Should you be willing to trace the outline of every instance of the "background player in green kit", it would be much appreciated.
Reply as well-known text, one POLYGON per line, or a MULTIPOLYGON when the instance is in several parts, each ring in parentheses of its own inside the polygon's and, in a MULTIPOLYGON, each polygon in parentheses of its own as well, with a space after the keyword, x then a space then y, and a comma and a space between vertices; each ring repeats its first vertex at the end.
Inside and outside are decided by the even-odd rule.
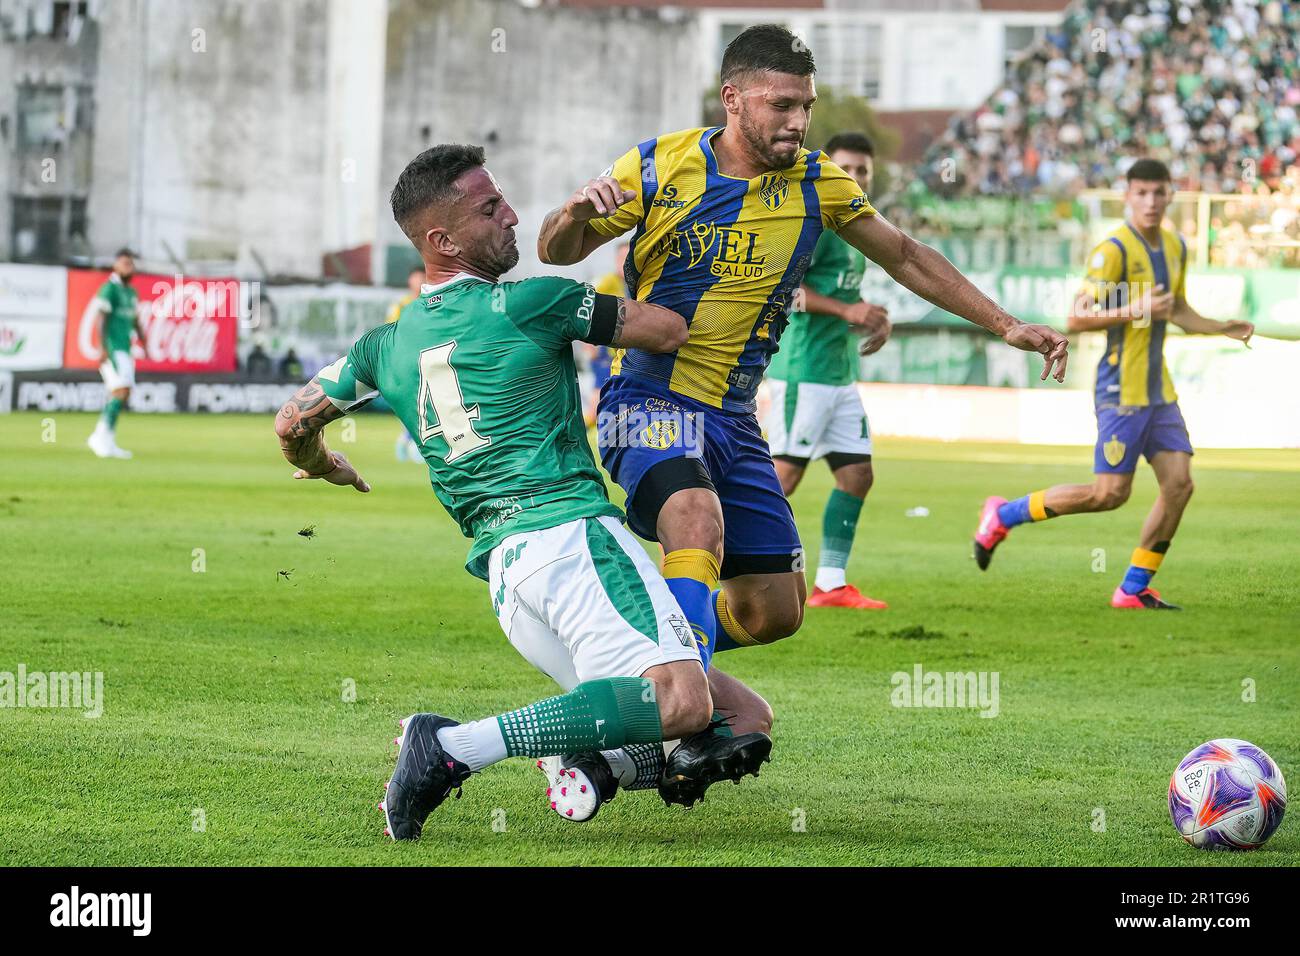
POLYGON ((380 393, 412 435, 429 467, 433 491, 472 543, 465 567, 488 583, 493 609, 511 645, 568 692, 502 715, 462 724, 435 714, 416 714, 404 720, 397 765, 382 804, 393 839, 418 839, 427 815, 472 773, 511 755, 536 757, 658 743, 702 731, 713 715, 709 690, 687 620, 648 555, 622 526, 622 512, 610 502, 588 443, 579 400, 572 341, 662 351, 678 348, 686 339, 684 319, 665 308, 598 293, 584 283, 549 277, 502 283, 499 277, 517 264, 516 216, 485 166, 481 147, 444 145, 423 152, 404 170, 391 195, 394 217, 423 256, 428 283, 399 321, 373 329, 299 391, 278 413, 276 431, 297 479, 318 478, 365 492, 371 490, 344 456, 324 446, 324 425, 380 393))
POLYGON ((98 457, 132 458, 132 453, 118 447, 116 440, 116 425, 121 412, 126 408, 131 388, 135 385, 134 362, 131 352, 131 338, 134 331, 143 347, 145 340, 144 330, 140 327, 137 308, 138 296, 131 284, 135 271, 134 257, 129 249, 121 249, 116 256, 111 275, 98 292, 94 303, 102 318, 100 330, 101 360, 99 368, 107 394, 104 409, 94 431, 86 443, 98 457))
MULTIPOLYGON (((888 604, 865 596, 845 579, 847 564, 863 502, 873 483, 872 448, 868 419, 856 387, 856 354, 871 355, 887 341, 890 330, 886 310, 860 298, 867 257, 829 230, 820 236, 800 292, 801 309, 792 313, 768 372, 770 404, 764 427, 778 478, 787 497, 796 489, 810 461, 826 458, 836 483, 824 508, 822 541, 813 589, 806 604, 883 610, 888 604), (869 333, 861 341, 849 334, 854 330, 869 333)), ((874 145, 867 136, 851 132, 834 135, 823 149, 830 161, 854 178, 864 193, 870 194, 873 174, 874 145)))

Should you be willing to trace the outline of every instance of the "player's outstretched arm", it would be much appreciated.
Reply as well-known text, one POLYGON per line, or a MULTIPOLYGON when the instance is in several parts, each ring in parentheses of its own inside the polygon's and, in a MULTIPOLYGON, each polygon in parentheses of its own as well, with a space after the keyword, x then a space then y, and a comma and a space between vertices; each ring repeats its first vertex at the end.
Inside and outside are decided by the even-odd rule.
POLYGON ((907 235, 878 215, 860 215, 844 226, 838 234, 885 270, 896 281, 933 304, 992 332, 1014 347, 1044 355, 1043 380, 1051 374, 1062 382, 1066 372, 1068 339, 1048 326, 1027 324, 1016 319, 981 292, 940 253, 907 235))
POLYGON ((543 263, 559 265, 574 264, 586 258, 590 253, 613 237, 604 235, 587 225, 592 219, 610 217, 622 206, 636 199, 636 193, 624 189, 617 179, 611 176, 600 176, 586 183, 561 206, 546 215, 539 233, 538 256, 543 263))
POLYGON ((296 479, 322 478, 333 484, 352 486, 361 492, 370 492, 370 486, 354 469, 343 454, 330 451, 325 444, 323 430, 329 422, 344 416, 345 412, 336 407, 325 393, 316 377, 295 393, 282 407, 276 417, 276 431, 284 458, 297 469, 292 476, 296 479))
POLYGON ((1221 334, 1239 340, 1248 345, 1254 333, 1254 324, 1244 320, 1221 321, 1204 317, 1191 307, 1185 298, 1180 298, 1174 305, 1169 320, 1190 334, 1221 334))

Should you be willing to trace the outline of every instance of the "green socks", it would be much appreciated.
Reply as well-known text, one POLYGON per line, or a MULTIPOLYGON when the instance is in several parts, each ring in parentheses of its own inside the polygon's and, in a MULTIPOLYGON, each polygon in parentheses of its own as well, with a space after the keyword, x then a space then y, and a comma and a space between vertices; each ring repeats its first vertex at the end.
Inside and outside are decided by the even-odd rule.
POLYGON ((124 402, 120 398, 114 397, 110 397, 103 408, 101 419, 109 431, 115 430, 116 424, 119 416, 124 406, 124 402))
POLYGON ((823 537, 817 573, 817 586, 827 591, 845 584, 845 572, 864 500, 836 488, 831 491, 823 516, 823 537))
POLYGON ((546 699, 500 716, 496 718, 508 755, 541 757, 564 753, 618 748, 630 743, 650 743, 662 740, 662 729, 653 681, 647 678, 616 677, 583 682, 566 694, 546 699))

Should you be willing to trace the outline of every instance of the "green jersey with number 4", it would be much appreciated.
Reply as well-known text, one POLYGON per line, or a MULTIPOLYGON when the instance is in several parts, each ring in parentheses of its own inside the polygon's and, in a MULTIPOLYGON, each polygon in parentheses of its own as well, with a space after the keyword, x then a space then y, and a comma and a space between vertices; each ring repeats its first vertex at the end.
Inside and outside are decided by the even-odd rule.
MULTIPOLYGON (((791 315, 767 374, 772 378, 785 381, 841 386, 851 384, 856 378, 849 346, 851 327, 836 316, 795 311, 791 315)), ((817 293, 850 304, 860 301, 866 260, 863 254, 832 232, 826 230, 819 239, 803 283, 817 293)))
POLYGON ((345 356, 319 372, 317 379, 334 404, 345 411, 380 393, 422 450, 436 495, 466 536, 474 539, 465 566, 470 573, 486 580, 488 553, 508 535, 553 527, 580 518, 623 514, 610 501, 589 445, 579 397, 572 341, 589 336, 595 296, 591 286, 555 276, 496 284, 464 274, 447 283, 430 288, 403 310, 399 321, 374 328, 359 339, 345 356))

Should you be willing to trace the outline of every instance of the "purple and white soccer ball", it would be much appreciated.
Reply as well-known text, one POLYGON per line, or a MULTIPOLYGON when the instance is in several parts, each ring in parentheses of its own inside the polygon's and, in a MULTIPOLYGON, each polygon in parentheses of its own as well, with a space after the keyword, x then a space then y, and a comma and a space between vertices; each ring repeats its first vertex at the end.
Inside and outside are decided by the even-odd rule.
POLYGON ((1279 768, 1263 750, 1247 741, 1225 738, 1212 740, 1197 747, 1182 760, 1171 777, 1168 794, 1169 808, 1174 826, 1188 843, 1203 849, 1253 849, 1262 845, 1277 828, 1283 817, 1286 805, 1285 781, 1279 768))

